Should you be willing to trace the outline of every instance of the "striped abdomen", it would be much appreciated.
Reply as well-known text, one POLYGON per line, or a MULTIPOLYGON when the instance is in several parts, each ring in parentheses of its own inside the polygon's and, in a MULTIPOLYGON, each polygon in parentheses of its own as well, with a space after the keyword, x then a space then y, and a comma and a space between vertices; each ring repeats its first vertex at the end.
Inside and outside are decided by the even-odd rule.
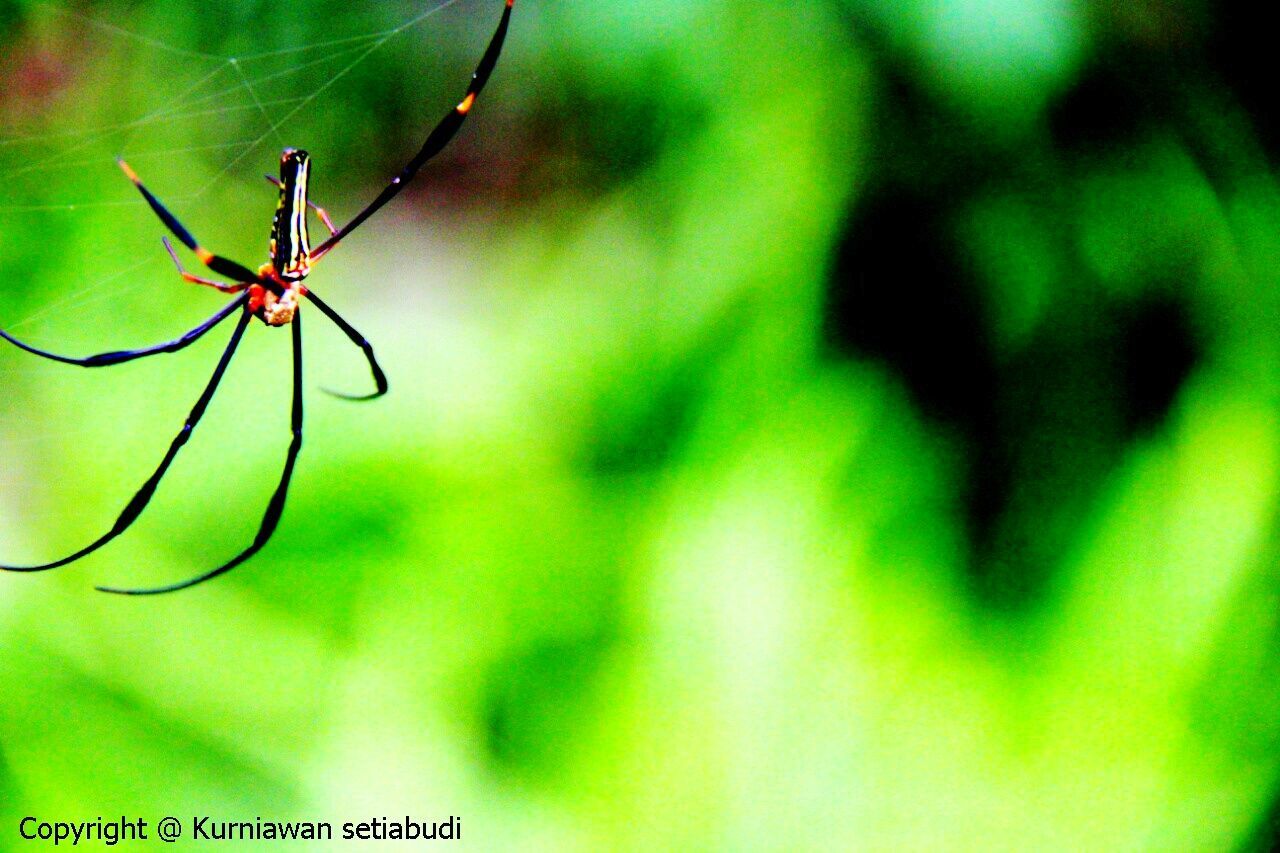
POLYGON ((310 246, 307 222, 307 208, 310 155, 301 149, 286 148, 282 154, 280 172, 280 197, 273 225, 270 253, 273 267, 277 275, 284 281, 300 281, 310 273, 310 246))

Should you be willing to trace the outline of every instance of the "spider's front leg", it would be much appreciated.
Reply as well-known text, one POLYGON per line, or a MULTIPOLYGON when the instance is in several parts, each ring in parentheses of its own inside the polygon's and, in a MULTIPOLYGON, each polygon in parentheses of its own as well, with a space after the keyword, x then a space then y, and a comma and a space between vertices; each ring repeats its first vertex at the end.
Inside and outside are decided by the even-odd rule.
MULTIPOLYGON (((152 209, 174 236, 196 255, 202 263, 219 274, 227 276, 240 283, 247 283, 257 281, 257 276, 253 271, 234 261, 215 254, 201 246, 188 229, 145 186, 131 167, 122 158, 117 161, 122 170, 139 191, 152 209)), ((196 283, 206 284, 209 280, 201 280, 196 283)), ((217 287, 220 283, 210 284, 217 287)))
POLYGON ((351 220, 312 252, 311 261, 318 261, 364 222, 404 189, 426 163, 442 151, 459 130, 495 68, 506 37, 515 0, 505 0, 503 13, 487 48, 474 72, 464 97, 429 133, 420 150, 410 161, 372 201, 351 220))

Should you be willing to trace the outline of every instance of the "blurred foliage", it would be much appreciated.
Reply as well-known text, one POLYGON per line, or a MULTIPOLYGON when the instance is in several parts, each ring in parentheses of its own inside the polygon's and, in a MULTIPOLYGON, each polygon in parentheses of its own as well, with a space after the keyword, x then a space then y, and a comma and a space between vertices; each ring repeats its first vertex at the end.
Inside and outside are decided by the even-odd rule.
MULTIPOLYGON (((256 325, 208 416, 141 523, 102 553, 48 576, 0 576, 0 849, 17 848, 16 819, 209 813, 227 819, 462 815, 468 841, 483 849, 1210 849, 1268 847, 1280 805, 1280 531, 1277 520, 1280 198, 1272 172, 1280 141, 1262 63, 1263 13, 1241 3, 1068 0, 591 3, 520 1, 500 68, 460 137, 411 191, 320 265, 310 282, 376 343, 394 393, 369 407, 308 395, 307 441, 281 530, 263 555, 218 582, 178 596, 124 601, 94 593, 91 584, 176 580, 216 564, 251 538, 287 445, 287 341, 256 325)), ((207 244, 249 263, 263 256, 274 197, 260 177, 285 143, 315 154, 315 196, 341 221, 371 197, 460 93, 501 5, 462 0, 368 47, 427 10, 421 3, 182 2, 0 3, 0 326, 59 351, 85 353, 161 340, 209 315, 219 299, 178 282, 157 242, 160 227, 111 162, 122 152, 207 244)), ((157 459, 216 360, 221 331, 179 357, 82 372, 0 349, 0 559, 36 561, 70 551, 100 533, 157 459)), ((310 385, 365 382, 360 357, 312 311, 306 325, 310 385)))

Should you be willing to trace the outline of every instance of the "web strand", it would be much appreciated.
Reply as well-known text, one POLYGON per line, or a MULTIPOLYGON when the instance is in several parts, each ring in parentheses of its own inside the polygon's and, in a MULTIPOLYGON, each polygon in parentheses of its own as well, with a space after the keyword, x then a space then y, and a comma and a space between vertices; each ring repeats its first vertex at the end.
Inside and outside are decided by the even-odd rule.
POLYGON ((99 20, 93 17, 48 3, 36 3, 37 6, 57 14, 78 20, 94 28, 107 32, 138 44, 175 55, 190 58, 210 60, 221 62, 226 60, 226 57, 176 47, 156 39, 135 33, 122 27, 99 20))
POLYGON ((459 0, 446 0, 440 4, 399 26, 387 31, 369 47, 361 52, 354 60, 335 74, 325 83, 295 107, 270 125, 269 129, 215 175, 212 180, 194 194, 196 198, 203 196, 217 184, 221 179, 226 174, 261 144, 265 139, 287 123, 298 113, 316 98, 352 71, 394 37, 438 13, 455 4, 459 0))
MULTIPOLYGON (((99 18, 44 1, 38 7, 60 17, 71 19, 106 37, 164 55, 175 68, 197 75, 191 82, 179 85, 159 106, 127 120, 95 126, 30 133, 9 133, 0 138, 0 157, 9 156, 8 169, 0 161, 0 216, 36 216, 116 208, 129 209, 145 208, 146 202, 122 184, 120 194, 98 199, 81 198, 63 203, 47 199, 46 182, 50 174, 70 176, 61 186, 74 186, 74 175, 99 165, 114 170, 114 155, 127 153, 134 159, 173 157, 225 152, 228 158, 205 183, 184 193, 165 192, 166 202, 175 205, 191 204, 204 198, 270 139, 284 146, 283 128, 397 36, 457 4, 458 0, 443 0, 394 26, 372 32, 232 56, 187 49, 99 18), (256 136, 223 141, 205 139, 190 145, 161 143, 168 128, 198 119, 215 129, 225 124, 238 127, 246 113, 261 118, 263 131, 256 136), (32 199, 20 201, 21 187, 32 182, 32 199), (309 73, 320 77, 315 85, 307 86, 309 73), (290 84, 299 95, 286 97, 290 84), (102 157, 90 156, 93 150, 103 150, 102 157), (268 91, 279 97, 261 97, 268 91)), ((159 250, 69 291, 20 319, 0 318, 0 325, 15 330, 36 326, 49 316, 154 284, 168 261, 159 250)))

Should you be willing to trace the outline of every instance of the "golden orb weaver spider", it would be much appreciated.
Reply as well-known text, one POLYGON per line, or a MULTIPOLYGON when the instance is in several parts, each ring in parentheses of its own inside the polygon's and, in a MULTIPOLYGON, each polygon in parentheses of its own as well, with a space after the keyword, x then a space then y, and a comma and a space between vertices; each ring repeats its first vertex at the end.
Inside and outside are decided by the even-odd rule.
POLYGON ((0 570, 15 572, 41 572, 67 565, 94 552, 123 533, 141 515, 176 456, 189 439, 211 401, 250 322, 254 316, 269 326, 292 326, 292 379, 291 440, 282 474, 252 543, 229 562, 195 577, 173 584, 151 588, 96 587, 99 591, 129 595, 154 595, 192 587, 230 571, 252 557, 268 543, 280 521, 303 436, 301 300, 306 299, 331 321, 365 354, 375 383, 375 391, 366 395, 330 394, 352 400, 371 400, 386 394, 389 385, 368 341, 303 283, 313 265, 401 191, 428 161, 441 151, 458 131, 496 65, 508 28, 514 0, 506 0, 502 16, 462 101, 435 126, 419 151, 378 196, 342 228, 335 228, 326 212, 308 199, 310 156, 304 151, 288 147, 282 154, 279 180, 266 176, 280 188, 269 248, 270 261, 255 271, 204 248, 178 219, 155 197, 122 159, 119 165, 169 231, 209 269, 234 281, 230 284, 187 273, 167 237, 162 239, 183 280, 239 295, 209 319, 173 341, 137 350, 108 352, 83 358, 62 356, 33 347, 0 329, 1 338, 29 353, 61 363, 91 368, 110 366, 187 347, 239 310, 240 317, 211 377, 155 472, 134 495, 109 531, 76 552, 52 562, 28 566, 0 565, 0 570), (316 211, 331 235, 313 250, 309 243, 307 209, 316 211))

